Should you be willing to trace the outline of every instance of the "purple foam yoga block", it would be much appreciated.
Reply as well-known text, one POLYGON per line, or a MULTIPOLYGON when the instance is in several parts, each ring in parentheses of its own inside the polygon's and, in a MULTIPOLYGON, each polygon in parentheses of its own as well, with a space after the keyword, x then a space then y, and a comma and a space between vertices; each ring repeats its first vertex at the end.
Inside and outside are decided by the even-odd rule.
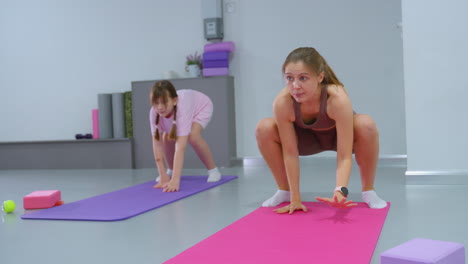
POLYGON ((450 242, 418 238, 416 238, 383 252, 380 257, 380 264, 454 264, 465 264, 465 252, 463 244, 452 242, 450 242))
POLYGON ((227 68, 229 65, 229 61, 227 60, 215 60, 211 61, 209 60, 205 61, 204 59, 203 64, 203 68, 223 68, 223 67, 227 68))
POLYGON ((225 42, 213 43, 206 44, 204 47, 204 51, 206 52, 213 51, 226 51, 233 52, 235 48, 235 46, 233 42, 229 41, 225 42))
POLYGON ((201 71, 203 72, 203 76, 213 76, 228 75, 229 73, 229 69, 227 68, 205 68, 201 71))
POLYGON ((229 52, 225 51, 212 51, 210 52, 204 52, 203 55, 203 59, 204 61, 221 60, 229 60, 229 52))

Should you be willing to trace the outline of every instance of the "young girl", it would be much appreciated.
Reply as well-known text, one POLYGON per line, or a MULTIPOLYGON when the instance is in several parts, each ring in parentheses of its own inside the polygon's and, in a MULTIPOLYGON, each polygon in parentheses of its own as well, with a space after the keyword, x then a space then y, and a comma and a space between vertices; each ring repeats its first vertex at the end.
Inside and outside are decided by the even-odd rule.
POLYGON ((354 113, 350 99, 345 89, 325 60, 314 48, 298 48, 290 53, 287 57, 282 68, 286 82, 286 86, 276 97, 273 103, 274 117, 263 119, 257 124, 256 133, 258 146, 276 181, 279 190, 262 205, 266 207, 272 207, 284 202, 291 202, 287 206, 277 209, 278 213, 292 213, 297 210, 308 211, 302 203, 299 185, 299 178, 300 172, 299 155, 312 155, 323 151, 330 150, 337 152, 336 187, 332 189, 332 198, 322 197, 316 199, 337 207, 348 207, 357 205, 346 200, 348 193, 347 187, 351 171, 353 151, 360 170, 362 185, 362 199, 372 208, 384 208, 388 204, 378 196, 374 189, 374 182, 378 157, 379 146, 378 131, 374 122, 369 115, 354 113))
POLYGON ((213 111, 213 105, 209 97, 202 93, 194 90, 176 90, 171 82, 165 80, 154 83, 150 93, 150 99, 152 106, 150 110, 150 124, 153 137, 153 152, 159 176, 156 180, 158 182, 153 188, 163 188, 163 192, 171 192, 178 191, 180 183, 185 151, 188 141, 194 149, 200 159, 204 164, 208 170, 208 182, 213 182, 221 180, 221 175, 218 169, 215 165, 210 149, 206 141, 202 137, 202 132, 211 119, 213 111), (169 168, 165 171, 165 162, 169 168))

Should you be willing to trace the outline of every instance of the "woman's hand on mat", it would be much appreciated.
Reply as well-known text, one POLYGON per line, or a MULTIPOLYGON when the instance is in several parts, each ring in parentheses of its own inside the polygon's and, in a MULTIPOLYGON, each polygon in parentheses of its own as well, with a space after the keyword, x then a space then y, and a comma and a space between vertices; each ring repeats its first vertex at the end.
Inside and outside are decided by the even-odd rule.
POLYGON ((353 201, 351 200, 346 200, 348 199, 338 192, 335 192, 333 198, 323 197, 316 197, 316 200, 327 203, 328 204, 333 207, 340 208, 346 208, 353 207, 357 205, 357 203, 353 203, 353 201))
POLYGON ((274 210, 276 212, 281 214, 286 213, 292 214, 294 211, 301 210, 305 212, 309 211, 308 210, 306 206, 305 206, 300 202, 291 202, 290 204, 284 207, 279 208, 274 210))
POLYGON ((163 192, 174 192, 179 190, 179 186, 180 184, 179 182, 174 180, 170 180, 169 182, 165 184, 163 188, 163 192))

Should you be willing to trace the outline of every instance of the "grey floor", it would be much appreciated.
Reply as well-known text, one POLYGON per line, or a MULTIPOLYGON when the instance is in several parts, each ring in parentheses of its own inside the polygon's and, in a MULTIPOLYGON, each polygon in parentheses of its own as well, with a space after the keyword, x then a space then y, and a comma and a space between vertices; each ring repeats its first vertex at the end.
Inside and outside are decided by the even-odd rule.
MULTIPOLYGON (((150 169, 130 170, 0 170, 0 202, 9 199, 15 200, 19 208, 12 214, 1 212, 0 233, 0 263, 45 263, 49 264, 78 263, 141 263, 162 263, 213 234, 256 209, 260 206, 261 202, 273 194, 276 187, 267 167, 262 165, 251 165, 221 169, 224 175, 239 175, 238 179, 223 185, 126 220, 114 222, 28 220, 19 218, 24 212, 22 205, 22 197, 35 190, 60 189, 65 202, 71 202, 141 183, 154 179, 156 171, 150 169)), ((373 256, 371 263, 379 263, 379 257, 382 252, 413 238, 418 237, 457 242, 468 246, 468 235, 466 201, 468 194, 468 185, 405 185, 405 166, 385 165, 380 164, 378 170, 376 187, 380 196, 392 204, 373 256)), ((303 200, 312 201, 316 195, 329 195, 334 186, 334 169, 333 162, 303 162, 301 166, 301 188, 303 200)), ((358 168, 354 165, 350 185, 350 199, 361 202, 358 168)), ((203 174, 205 170, 193 169, 184 171, 184 175, 196 175, 203 174)), ((351 241, 355 238, 346 238, 351 241)))

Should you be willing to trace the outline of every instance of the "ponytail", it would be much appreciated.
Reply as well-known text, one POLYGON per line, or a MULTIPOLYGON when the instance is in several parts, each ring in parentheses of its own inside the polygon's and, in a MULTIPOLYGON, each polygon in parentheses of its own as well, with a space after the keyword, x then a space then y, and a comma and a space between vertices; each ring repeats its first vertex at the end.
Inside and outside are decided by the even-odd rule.
POLYGON ((327 84, 332 84, 337 85, 344 86, 339 80, 332 69, 331 68, 325 60, 323 61, 324 65, 324 72, 325 74, 322 83, 327 84))
POLYGON ((160 135, 158 125, 160 116, 158 115, 160 114, 156 114, 156 129, 154 135, 155 140, 158 141, 160 140, 160 135))
POLYGON ((177 139, 176 130, 177 111, 177 105, 174 105, 174 110, 173 108, 174 114, 173 124, 169 135, 169 139, 174 140, 176 140, 177 139))
MULTIPOLYGON (((174 140, 178 139, 177 138, 176 132, 177 130, 176 122, 177 116, 177 105, 175 105, 174 108, 174 115, 173 124, 171 130, 169 134, 169 139, 174 140)), ((159 127, 158 126, 160 117, 158 113, 156 116, 156 129, 154 135, 154 137, 158 142, 160 139, 159 127)))

